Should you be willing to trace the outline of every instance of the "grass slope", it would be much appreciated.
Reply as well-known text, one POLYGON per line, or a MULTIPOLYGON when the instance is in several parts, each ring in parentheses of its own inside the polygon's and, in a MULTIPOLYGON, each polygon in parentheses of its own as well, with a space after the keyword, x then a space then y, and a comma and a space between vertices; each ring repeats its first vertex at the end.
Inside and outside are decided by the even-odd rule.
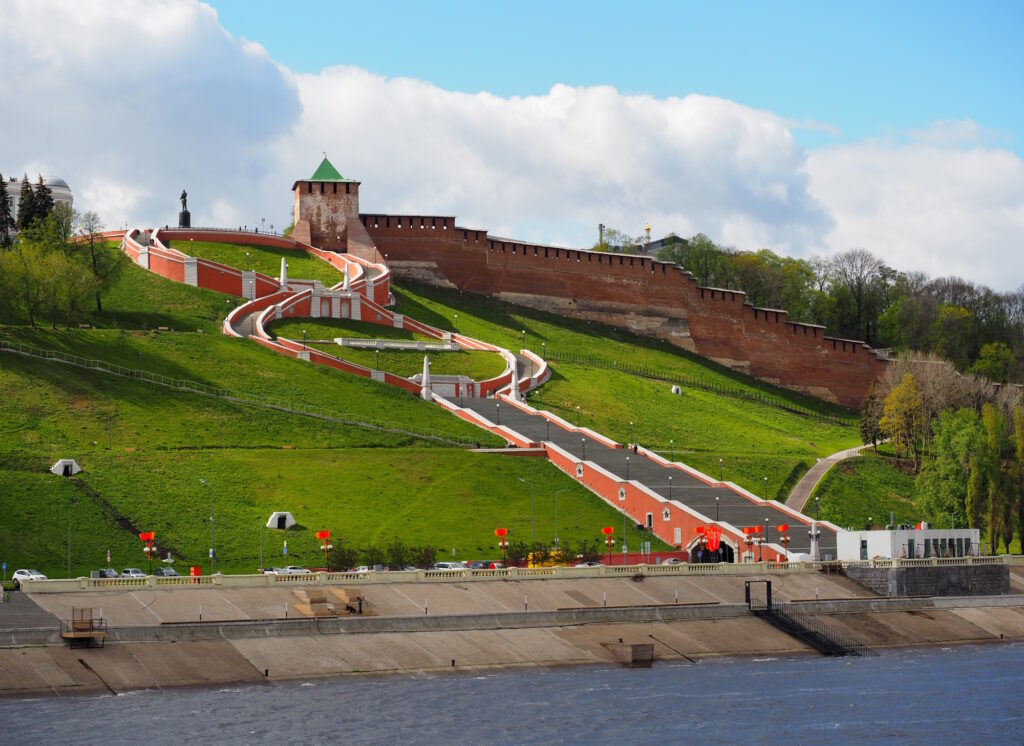
POLYGON ((173 241, 168 243, 174 248, 185 253, 220 263, 241 270, 254 269, 258 272, 274 277, 279 277, 282 257, 287 261, 288 278, 318 280, 328 287, 332 286, 343 280, 342 273, 326 262, 301 250, 239 244, 208 242, 173 241))
MULTIPOLYGON (((552 379, 528 398, 533 406, 553 411, 567 420, 580 423, 623 442, 634 441, 678 458, 711 475, 722 475, 762 497, 767 492, 769 498, 783 499, 815 459, 860 443, 856 426, 830 424, 762 403, 716 395, 713 391, 686 388, 681 396, 672 395, 668 384, 614 370, 573 363, 554 362, 552 379)), ((632 335, 622 330, 576 320, 450 290, 403 286, 397 290, 403 313, 441 328, 454 329, 456 313, 459 332, 517 349, 522 346, 524 329, 528 349, 558 351, 576 355, 596 354, 603 358, 674 371, 679 375, 755 392, 768 388, 754 380, 729 371, 656 340, 632 335)), ((803 406, 808 405, 807 397, 772 387, 773 394, 803 406)))
POLYGON ((813 515, 814 496, 819 500, 821 517, 843 527, 862 529, 870 517, 875 524, 887 524, 891 511, 897 523, 918 522, 913 504, 914 478, 902 472, 883 456, 865 450, 860 456, 840 462, 827 473, 816 489, 807 510, 813 515))
MULTIPOLYGON (((8 506, 16 519, 0 527, 0 539, 10 562, 34 566, 55 578, 66 575, 67 517, 71 510, 72 577, 104 565, 107 548, 116 567, 142 566, 144 556, 135 531, 154 530, 163 557, 169 550, 181 565, 201 564, 208 573, 209 517, 212 497, 218 568, 228 572, 252 572, 259 563, 260 528, 275 509, 292 511, 300 525, 288 531, 262 529, 265 564, 323 564, 314 532, 325 529, 356 546, 385 545, 399 536, 406 545, 430 544, 443 549, 442 556, 463 559, 500 556, 492 530, 499 526, 510 528, 510 538, 531 541, 530 492, 517 477, 535 482, 535 524, 538 541, 553 540, 557 491, 558 531, 563 542, 595 538, 601 525, 619 525, 620 515, 541 459, 517 459, 450 449, 359 449, 283 451, 227 451, 145 453, 98 452, 85 459, 85 472, 71 480, 27 470, 32 463, 0 469, 0 479, 18 487, 26 499, 8 506), (288 559, 283 556, 283 541, 288 541, 288 559)), ((637 547, 642 536, 630 524, 626 541, 637 547)))

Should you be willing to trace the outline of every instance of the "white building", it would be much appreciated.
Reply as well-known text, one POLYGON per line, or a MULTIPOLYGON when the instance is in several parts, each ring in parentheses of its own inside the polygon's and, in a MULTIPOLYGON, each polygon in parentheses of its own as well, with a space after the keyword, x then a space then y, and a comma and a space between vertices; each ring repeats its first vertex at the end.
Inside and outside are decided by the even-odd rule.
POLYGON ((883 559, 924 559, 934 557, 953 557, 978 556, 980 548, 980 529, 957 529, 909 528, 890 530, 841 531, 837 535, 837 552, 839 561, 849 561, 883 559))
MULTIPOLYGON (((59 177, 43 177, 44 184, 51 189, 54 205, 66 203, 69 207, 73 207, 73 194, 67 183, 59 177)), ((14 176, 7 179, 6 185, 12 216, 17 220, 22 180, 14 176)), ((35 182, 30 180, 34 188, 38 182, 38 178, 35 182)))

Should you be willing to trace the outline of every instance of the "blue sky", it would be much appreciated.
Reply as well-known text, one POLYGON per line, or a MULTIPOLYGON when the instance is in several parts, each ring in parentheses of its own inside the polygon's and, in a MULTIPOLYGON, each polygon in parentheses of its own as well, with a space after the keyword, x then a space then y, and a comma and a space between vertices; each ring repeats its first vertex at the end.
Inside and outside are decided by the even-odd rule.
POLYGON ((544 94, 557 82, 573 86, 611 85, 624 93, 647 93, 659 98, 697 93, 723 97, 798 121, 830 125, 832 133, 796 127, 793 134, 806 146, 879 137, 899 137, 939 120, 971 119, 986 131, 986 137, 1019 154, 1024 153, 1024 2, 549 2, 320 2, 282 3, 271 0, 212 0, 223 26, 231 33, 260 42, 276 60, 296 71, 314 73, 333 65, 354 65, 389 77, 406 76, 428 81, 444 89, 467 92, 487 91, 505 97, 544 94))
POLYGON ((1003 291, 1024 287, 1024 43, 1024 2, 663 2, 342 2, 221 0, 0 0, 0 101, 4 102, 4 136, 0 138, 0 173, 62 176, 72 187, 78 209, 96 211, 108 226, 161 225, 176 220, 181 188, 187 188, 194 226, 287 225, 293 216, 292 182, 312 175, 325 150, 343 175, 361 180, 360 207, 366 213, 455 215, 459 225, 529 242, 586 248, 596 242, 598 223, 638 237, 649 222, 653 235, 705 233, 724 246, 808 258, 864 247, 898 270, 959 277, 1003 291))

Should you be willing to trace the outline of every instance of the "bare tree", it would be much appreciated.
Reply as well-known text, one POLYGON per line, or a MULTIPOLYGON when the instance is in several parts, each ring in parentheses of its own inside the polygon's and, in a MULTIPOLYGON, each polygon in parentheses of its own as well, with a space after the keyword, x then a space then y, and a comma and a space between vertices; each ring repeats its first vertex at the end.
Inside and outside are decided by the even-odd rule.
POLYGON ((831 268, 835 284, 844 288, 849 292, 855 306, 856 320, 856 328, 859 334, 865 336, 865 313, 871 288, 881 276, 884 265, 882 261, 865 249, 857 248, 838 254, 832 258, 831 268))

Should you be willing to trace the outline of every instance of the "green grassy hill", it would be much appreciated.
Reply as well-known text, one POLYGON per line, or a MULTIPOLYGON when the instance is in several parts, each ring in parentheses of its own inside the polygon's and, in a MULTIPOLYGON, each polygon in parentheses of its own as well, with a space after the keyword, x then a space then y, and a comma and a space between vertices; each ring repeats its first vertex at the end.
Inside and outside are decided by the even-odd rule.
MULTIPOLYGON (((70 514, 73 576, 104 565, 107 548, 116 567, 144 564, 137 531, 156 530, 160 548, 184 562, 206 564, 211 496, 220 569, 249 572, 258 562, 260 526, 273 510, 292 510, 301 526, 288 534, 290 561, 319 564, 314 531, 327 528, 353 545, 386 544, 398 536, 407 544, 434 544, 461 559, 495 555, 493 528, 507 525, 516 539, 530 541, 530 481, 534 486, 537 539, 553 539, 555 496, 562 542, 596 538, 599 527, 622 517, 543 460, 473 454, 414 434, 498 444, 495 438, 396 388, 285 358, 251 342, 223 337, 218 330, 225 313, 238 299, 169 282, 131 265, 106 299, 95 329, 62 331, 0 326, 0 339, 232 390, 279 404, 281 409, 252 406, 0 351, 0 493, 0 548, 9 567, 34 566, 56 578, 66 574, 68 519, 70 514), (308 407, 365 422, 387 421, 391 430, 336 424, 290 412, 308 407), (77 458, 86 471, 71 481, 45 471, 61 456, 77 458), (174 333, 152 331, 157 325, 175 328, 174 333)), ((667 383, 596 365, 555 362, 553 380, 532 396, 532 402, 574 420, 579 405, 582 423, 624 441, 632 437, 715 474, 721 457, 724 475, 761 494, 765 474, 775 495, 817 456, 856 442, 856 429, 697 387, 672 397, 667 383)), ((765 386, 661 344, 614 330, 442 290, 400 291, 403 314, 517 349, 525 328, 530 349, 604 356, 602 360, 641 363, 705 381, 709 386, 767 394, 765 386)), ((298 321, 274 327, 301 339, 301 329, 337 337, 335 323, 298 321)), ((285 533, 263 530, 265 563, 278 562, 285 533)), ((814 402, 774 389, 770 395, 803 407, 814 402)), ((375 335, 377 331, 351 324, 345 336, 375 335)), ((640 538, 631 526, 626 540, 634 547, 640 538)))
POLYGON ((913 504, 914 490, 914 477, 901 471, 884 455, 865 450, 857 457, 840 462, 827 473, 813 493, 807 509, 810 514, 814 513, 814 498, 818 498, 821 518, 843 527, 862 529, 870 517, 875 524, 887 525, 890 511, 894 514, 896 523, 918 522, 913 504))
POLYGON ((623 442, 637 442, 683 461, 715 477, 721 475, 763 497, 767 475, 767 497, 784 500, 804 472, 820 457, 860 443, 855 417, 851 412, 735 373, 658 340, 637 336, 616 328, 560 316, 445 289, 405 285, 395 289, 404 314, 446 330, 456 327, 462 333, 517 350, 523 345, 524 330, 527 348, 552 358, 552 379, 528 397, 531 405, 554 412, 572 423, 578 422, 623 442), (703 384, 683 388, 681 396, 671 394, 671 383, 621 370, 626 364, 703 384), (817 410, 822 416, 808 416, 769 403, 769 399, 795 409, 817 410), (735 395, 762 396, 764 401, 739 398, 735 395), (580 361, 559 363, 559 356, 580 361))

